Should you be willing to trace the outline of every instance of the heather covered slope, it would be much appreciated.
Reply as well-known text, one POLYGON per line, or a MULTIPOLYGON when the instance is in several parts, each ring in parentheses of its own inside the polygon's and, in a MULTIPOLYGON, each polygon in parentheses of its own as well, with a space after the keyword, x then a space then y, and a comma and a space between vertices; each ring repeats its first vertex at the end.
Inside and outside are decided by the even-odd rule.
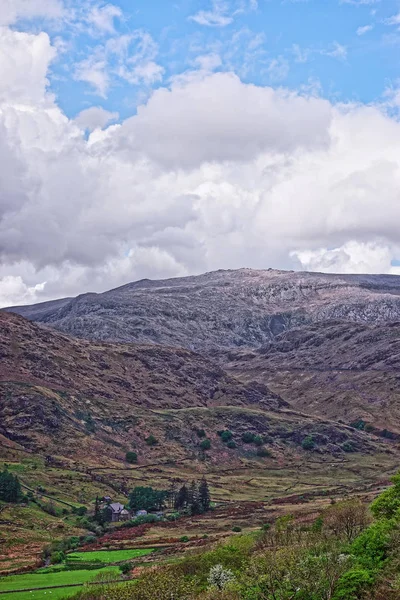
POLYGON ((399 380, 400 358, 400 323, 372 325, 337 322, 326 322, 298 328, 281 334, 272 342, 257 350, 233 350, 220 355, 221 362, 228 371, 244 381, 249 380, 267 381, 272 388, 299 410, 322 417, 340 419, 347 423, 362 419, 368 424, 379 429, 400 433, 400 389, 399 380))
POLYGON ((231 271, 217 271, 197 276, 157 281, 143 280, 100 294, 84 294, 74 299, 65 299, 43 304, 6 309, 76 336, 96 340, 127 342, 135 341, 184 347, 203 351, 241 347, 258 347, 267 343, 283 332, 299 326, 336 320, 352 323, 382 324, 400 321, 400 277, 385 275, 334 275, 266 270, 239 269, 231 271))
POLYGON ((317 419, 295 412, 263 383, 241 382, 223 371, 216 363, 187 350, 157 346, 110 344, 74 339, 45 327, 34 324, 17 315, 2 313, 0 317, 0 435, 36 453, 62 456, 99 466, 103 464, 122 466, 127 451, 135 449, 142 464, 163 460, 190 460, 193 468, 198 459, 221 465, 240 466, 242 460, 257 459, 257 446, 242 442, 242 435, 247 432, 260 436, 269 449, 265 456, 287 459, 302 451, 302 441, 313 434, 317 451, 323 455, 343 454, 342 445, 350 441, 355 451, 366 453, 383 450, 385 445, 376 438, 328 420, 317 419), (223 429, 230 429, 235 440, 235 448, 228 450, 216 433, 223 429), (211 440, 211 448, 204 453, 200 446, 199 429, 211 440), (146 439, 152 435, 157 439, 156 445, 147 444, 146 439))

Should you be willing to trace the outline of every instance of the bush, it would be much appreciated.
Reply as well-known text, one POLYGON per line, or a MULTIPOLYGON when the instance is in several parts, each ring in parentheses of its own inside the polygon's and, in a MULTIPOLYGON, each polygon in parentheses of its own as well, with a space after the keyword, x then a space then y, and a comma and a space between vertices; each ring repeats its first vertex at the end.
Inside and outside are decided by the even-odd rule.
POLYGON ((336 592, 333 596, 334 600, 359 600, 362 593, 374 584, 374 578, 370 572, 366 570, 358 568, 353 568, 345 573, 339 580, 336 592))
POLYGON ((127 462, 131 464, 134 464, 138 462, 138 457, 136 452, 132 451, 128 451, 125 457, 127 462))
POLYGON ((180 542, 181 542, 185 543, 189 541, 189 537, 187 536, 183 536, 180 538, 180 542))
POLYGON ((344 452, 349 452, 347 453, 355 452, 355 448, 352 442, 348 441, 347 441, 343 443, 341 447, 344 452))
POLYGON ((263 439, 260 435, 256 435, 257 436, 254 436, 253 442, 256 446, 260 446, 259 447, 263 445, 263 439))
POLYGON ((242 436, 242 441, 247 444, 250 444, 254 442, 255 436, 253 433, 249 432, 245 432, 242 436))
POLYGON ((158 440, 151 434, 146 438, 145 439, 146 444, 149 446, 154 446, 158 444, 158 440))
POLYGON ((271 452, 267 449, 264 447, 262 447, 257 449, 257 456, 262 457, 271 457, 271 452))
POLYGON ((392 521, 383 520, 373 523, 358 536, 352 544, 351 551, 357 558, 361 566, 372 570, 380 567, 387 557, 389 549, 390 539, 394 524, 392 521))
POLYGON ((132 569, 133 566, 132 563, 127 562, 120 565, 120 570, 123 575, 127 575, 132 569))
POLYGON ((223 442, 228 442, 232 439, 233 435, 231 431, 227 430, 226 430, 222 432, 220 437, 223 442))
POLYGON ((202 438, 206 437, 206 434, 204 429, 196 429, 196 433, 199 438, 202 438))
POLYGON ((204 439, 200 444, 200 448, 203 450, 209 450, 211 447, 211 441, 207 438, 208 439, 204 439))
POLYGON ((227 447, 230 449, 234 449, 238 446, 237 445, 233 440, 229 441, 228 440, 227 447))
POLYGON ((232 529, 233 532, 238 533, 242 531, 242 528, 238 526, 234 526, 232 529))
POLYGON ((312 436, 310 435, 308 435, 302 442, 302 448, 305 450, 311 450, 315 448, 315 443, 312 436))
POLYGON ((371 504, 371 510, 374 516, 379 519, 392 519, 400 508, 400 473, 392 478, 393 486, 381 493, 377 499, 371 504))
POLYGON ((80 507, 73 507, 72 509, 72 513, 77 515, 80 516, 84 516, 87 512, 87 507, 83 506, 78 506, 80 507))

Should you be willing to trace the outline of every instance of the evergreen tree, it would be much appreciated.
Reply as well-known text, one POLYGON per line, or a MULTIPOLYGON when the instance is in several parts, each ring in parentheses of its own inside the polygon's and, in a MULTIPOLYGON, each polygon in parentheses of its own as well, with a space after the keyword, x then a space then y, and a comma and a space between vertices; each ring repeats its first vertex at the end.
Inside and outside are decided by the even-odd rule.
POLYGON ((203 511, 208 511, 210 508, 211 501, 209 487, 205 478, 204 476, 200 483, 199 488, 199 501, 203 511))
POLYGON ((21 490, 21 486, 17 477, 10 473, 7 468, 4 468, 3 472, 0 473, 0 500, 5 502, 16 503, 22 499, 23 495, 21 490))
POLYGON ((198 514, 202 512, 202 507, 200 503, 199 496, 199 492, 197 483, 193 480, 190 487, 189 492, 189 502, 188 502, 190 509, 192 515, 198 514))
POLYGON ((176 496, 175 505, 175 509, 177 510, 181 510, 187 507, 189 500, 189 493, 186 485, 184 484, 179 490, 176 496))

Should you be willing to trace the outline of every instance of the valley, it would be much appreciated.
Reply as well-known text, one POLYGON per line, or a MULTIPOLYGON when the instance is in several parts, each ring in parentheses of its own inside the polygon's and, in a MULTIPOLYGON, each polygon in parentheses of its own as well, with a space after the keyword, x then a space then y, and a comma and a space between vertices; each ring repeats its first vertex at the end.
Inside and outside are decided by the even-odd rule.
MULTIPOLYGON (((139 282, 105 293, 0 311, 0 466, 19 478, 25 498, 22 503, 0 503, 0 576, 26 577, 22 573, 48 567, 42 553, 48 546, 69 539, 77 540, 66 556, 82 548, 89 558, 91 545, 98 553, 155 550, 140 561, 134 560, 134 575, 153 565, 166 564, 230 539, 237 532, 252 536, 265 525, 289 514, 307 525, 332 504, 353 498, 369 503, 388 486, 400 463, 399 363, 400 359, 400 283, 390 276, 336 276, 242 269, 162 282, 139 282), (96 530, 93 519, 96 497, 107 497, 126 505, 132 489, 141 486, 164 490, 204 477, 210 487, 213 509, 205 514, 172 516, 171 507, 160 521, 123 527, 118 522, 96 530)), ((130 560, 115 553, 103 564, 107 572, 130 560)), ((25 600, 23 593, 11 594, 11 587, 4 599, 25 600)))

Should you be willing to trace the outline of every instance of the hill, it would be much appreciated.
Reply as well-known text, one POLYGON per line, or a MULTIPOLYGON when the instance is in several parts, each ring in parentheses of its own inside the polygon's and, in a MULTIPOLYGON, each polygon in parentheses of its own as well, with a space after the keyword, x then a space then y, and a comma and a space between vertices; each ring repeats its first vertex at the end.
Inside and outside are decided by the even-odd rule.
POLYGON ((283 332, 301 326, 335 320, 353 323, 382 324, 400 321, 400 277, 385 275, 334 275, 264 270, 239 269, 234 271, 218 271, 196 276, 157 281, 143 280, 100 294, 89 293, 70 299, 65 299, 29 306, 7 308, 34 321, 48 324, 61 331, 83 338, 121 342, 140 342, 182 347, 204 352, 214 349, 245 347, 256 348, 269 342, 283 332))
POLYGON ((271 342, 258 349, 232 350, 218 355, 220 361, 229 372, 244 381, 251 380, 266 382, 295 408, 322 417, 342 420, 347 423, 362 421, 371 426, 387 432, 400 433, 399 379, 398 374, 400 366, 400 323, 370 325, 328 321, 298 328, 282 333, 271 342))

